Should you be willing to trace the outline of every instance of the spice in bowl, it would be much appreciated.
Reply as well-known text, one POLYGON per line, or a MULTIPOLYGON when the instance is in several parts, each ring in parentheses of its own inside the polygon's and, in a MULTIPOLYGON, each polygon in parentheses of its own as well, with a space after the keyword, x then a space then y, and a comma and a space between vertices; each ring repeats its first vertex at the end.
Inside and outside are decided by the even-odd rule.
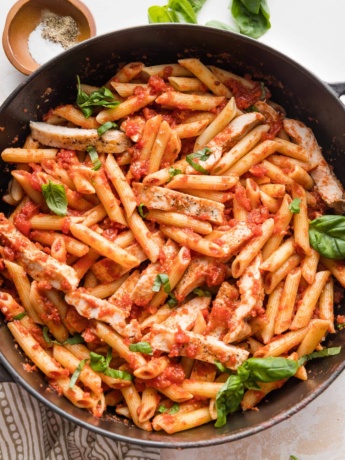
POLYGON ((80 32, 76 21, 70 16, 60 16, 48 10, 43 10, 41 16, 40 22, 34 30, 30 34, 28 42, 29 51, 32 57, 38 64, 42 64, 52 58, 64 51, 77 44, 77 39, 80 32))

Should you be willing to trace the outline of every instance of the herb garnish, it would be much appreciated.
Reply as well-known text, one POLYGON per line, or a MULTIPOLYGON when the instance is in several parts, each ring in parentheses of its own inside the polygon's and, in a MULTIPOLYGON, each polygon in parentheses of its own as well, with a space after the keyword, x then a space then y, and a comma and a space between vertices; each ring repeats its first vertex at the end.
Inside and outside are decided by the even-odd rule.
POLYGON ((203 174, 209 174, 209 172, 203 167, 199 164, 192 160, 197 159, 201 161, 205 161, 208 159, 212 152, 212 150, 207 147, 203 148, 203 149, 193 153, 186 156, 186 161, 197 171, 203 174))
POLYGON ((201 289, 202 288, 195 288, 192 292, 198 296, 199 297, 211 297, 211 293, 209 291, 201 289))
POLYGON ((118 127, 119 126, 115 123, 110 121, 107 121, 98 128, 97 127, 97 132, 99 136, 101 136, 106 132, 111 129, 114 129, 118 127))
POLYGON ((18 314, 13 317, 13 320, 20 320, 26 316, 27 314, 26 312, 22 312, 18 314))
POLYGON ((102 165, 102 164, 99 158, 98 154, 96 150, 93 146, 90 146, 86 149, 89 154, 91 161, 94 166, 92 169, 92 170, 96 171, 100 169, 102 165))
POLYGON ((179 404, 177 403, 176 403, 169 409, 163 405, 160 405, 157 410, 160 413, 166 413, 172 415, 176 413, 180 410, 179 404))
POLYGON ((289 206, 289 209, 292 214, 299 214, 300 212, 300 206, 301 200, 300 198, 296 198, 292 200, 289 206))
POLYGON ((331 259, 340 260, 345 258, 345 216, 333 215, 325 215, 311 221, 309 225, 309 237, 311 246, 319 253, 323 256, 331 259))
POLYGON ((90 117, 93 114, 94 108, 98 106, 106 108, 115 108, 121 103, 115 99, 111 91, 105 87, 101 87, 101 88, 94 91, 89 95, 82 90, 79 76, 77 76, 77 98, 76 102, 86 118, 90 117))
POLYGON ((144 209, 145 205, 144 203, 140 203, 138 207, 137 207, 139 215, 143 218, 145 219, 147 217, 148 213, 149 212, 144 212, 143 207, 144 209))
POLYGON ((152 352, 152 348, 149 342, 138 342, 138 343, 132 344, 129 345, 129 350, 135 352, 140 352, 146 354, 151 354, 152 352))
POLYGON ((66 216, 67 212, 67 203, 66 192, 64 186, 59 184, 54 183, 49 180, 48 184, 42 184, 41 187, 44 199, 45 199, 46 203, 51 211, 60 216, 66 216))
POLYGON ((170 294, 171 290, 170 282, 169 279, 168 275, 164 274, 158 274, 155 279, 154 282, 152 289, 152 291, 157 292, 159 292, 162 285, 165 293, 170 294))

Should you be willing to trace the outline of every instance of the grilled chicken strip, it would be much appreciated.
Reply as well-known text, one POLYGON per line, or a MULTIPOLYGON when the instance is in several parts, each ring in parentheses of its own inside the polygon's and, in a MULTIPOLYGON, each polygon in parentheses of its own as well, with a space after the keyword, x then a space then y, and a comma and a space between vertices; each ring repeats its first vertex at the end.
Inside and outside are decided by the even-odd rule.
MULTIPOLYGON (((23 235, 7 220, 3 214, 0 214, 0 241, 2 245, 9 248, 13 253, 15 261, 21 265, 31 277, 37 281, 44 281, 48 282, 56 289, 68 292, 76 288, 79 282, 79 280, 74 269, 67 265, 59 262, 36 247, 35 244, 23 235)), ((6 251, 4 251, 4 256, 6 259, 6 251)))
POLYGON ((31 134, 34 140, 39 141, 41 144, 52 147, 77 150, 86 150, 88 146, 93 146, 100 153, 119 153, 124 152, 127 148, 131 146, 131 141, 124 133, 118 130, 110 130, 99 136, 96 129, 88 129, 72 128, 50 124, 42 122, 30 122, 31 134))
POLYGON ((312 131, 300 121, 289 119, 284 119, 284 128, 288 135, 299 145, 305 148, 309 154, 309 161, 318 166, 310 172, 310 173, 317 186, 317 188, 322 198, 330 207, 334 208, 336 212, 341 213, 345 212, 345 193, 343 187, 322 155, 321 149, 312 131))

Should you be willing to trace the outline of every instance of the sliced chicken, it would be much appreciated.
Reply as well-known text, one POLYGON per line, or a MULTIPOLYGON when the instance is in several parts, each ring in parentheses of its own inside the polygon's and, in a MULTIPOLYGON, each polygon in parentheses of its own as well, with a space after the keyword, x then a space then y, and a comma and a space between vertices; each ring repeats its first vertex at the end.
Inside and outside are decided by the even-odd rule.
POLYGON ((88 146, 93 146, 100 153, 119 153, 124 152, 127 148, 131 146, 131 141, 124 133, 118 130, 110 130, 99 136, 96 129, 88 129, 72 128, 40 122, 30 122, 31 134, 33 139, 46 146, 60 148, 76 150, 86 150, 88 146))
POLYGON ((189 195, 161 187, 153 186, 146 186, 140 183, 133 183, 133 189, 137 196, 138 202, 142 203, 150 209, 158 209, 166 211, 170 211, 183 212, 184 214, 210 221, 216 223, 221 224, 223 220, 224 206, 223 204, 210 200, 189 195))
POLYGON ((116 332, 125 337, 134 337, 139 338, 141 334, 139 324, 136 319, 127 324, 126 321, 127 313, 112 303, 106 300, 100 299, 81 290, 76 290, 65 295, 65 299, 67 303, 74 306, 77 310, 79 314, 89 319, 96 319, 110 324, 116 332))
POLYGON ((199 311, 206 309, 209 307, 211 301, 211 297, 197 297, 175 309, 171 315, 167 319, 161 323, 161 325, 170 329, 178 330, 179 327, 183 330, 190 330, 193 326, 196 320, 199 311))
POLYGON ((232 326, 229 332, 225 335, 223 339, 225 343, 229 343, 241 340, 245 336, 250 332, 250 327, 245 320, 255 315, 254 311, 262 308, 264 296, 264 290, 262 276, 260 270, 260 265, 262 261, 261 255, 258 255, 246 270, 241 278, 238 282, 238 286, 241 298, 231 318, 231 324, 232 326))
MULTIPOLYGON (((49 283, 56 289, 68 292, 74 289, 78 286, 79 280, 74 269, 71 267, 58 261, 37 248, 34 243, 23 235, 7 220, 3 214, 0 214, 0 241, 2 245, 10 249, 15 261, 20 264, 31 277, 37 281, 44 281, 49 283)), ((7 251, 4 251, 4 257, 6 258, 7 251)))
POLYGON ((182 331, 183 339, 183 343, 177 342, 178 336, 176 337, 180 332, 158 324, 153 326, 150 333, 147 338, 153 348, 168 353, 173 351, 176 356, 187 356, 191 357, 191 352, 195 359, 202 361, 213 363, 218 360, 230 369, 236 370, 249 356, 249 352, 241 348, 231 345, 227 345, 223 342, 211 336, 205 336, 188 331, 182 331))
POLYGON ((341 183, 336 177, 333 171, 324 158, 320 147, 311 129, 306 126, 301 122, 293 119, 284 119, 284 128, 287 133, 293 140, 295 142, 305 148, 309 154, 309 162, 318 166, 310 172, 310 174, 315 182, 319 193, 328 206, 332 207, 339 213, 344 213, 345 209, 345 193, 341 183))

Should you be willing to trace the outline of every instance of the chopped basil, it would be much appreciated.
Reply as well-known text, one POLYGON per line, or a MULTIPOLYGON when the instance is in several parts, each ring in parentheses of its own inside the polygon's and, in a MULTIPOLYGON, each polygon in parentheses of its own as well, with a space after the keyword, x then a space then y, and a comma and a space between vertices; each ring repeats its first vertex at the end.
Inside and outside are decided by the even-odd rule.
POLYGON ((91 161, 94 166, 92 169, 92 170, 96 171, 100 169, 102 165, 102 164, 99 158, 98 154, 96 150, 93 146, 90 146, 86 149, 89 154, 91 161))
POLYGON ((89 95, 82 91, 79 76, 77 76, 77 87, 78 85, 77 94, 77 98, 76 102, 86 118, 90 117, 93 113, 94 107, 98 106, 106 108, 115 108, 120 104, 119 101, 115 100, 114 96, 110 90, 104 87, 94 91, 89 95))
POLYGON ((117 379, 127 380, 129 381, 133 380, 133 376, 129 373, 125 371, 116 369, 108 368, 104 371, 104 374, 110 377, 117 379))
POLYGON ((82 371, 88 359, 84 359, 80 361, 77 367, 73 373, 70 380, 69 387, 69 388, 73 388, 80 375, 81 371, 82 371))
POLYGON ((202 288, 195 288, 192 292, 198 296, 199 297, 211 297, 211 293, 209 291, 201 289, 202 288))
POLYGON ((167 302, 169 307, 171 308, 176 306, 178 303, 178 301, 174 294, 170 293, 169 296, 169 298, 167 302))
POLYGON ((60 216, 66 216, 67 212, 67 202, 66 193, 65 189, 63 185, 53 183, 49 180, 48 184, 42 184, 41 188, 42 190, 43 196, 50 210, 56 214, 60 216))
POLYGON ((132 344, 129 345, 129 350, 135 352, 140 352, 146 354, 151 354, 152 352, 152 348, 149 342, 138 342, 138 343, 132 344))
POLYGON ((65 344, 69 344, 71 345, 84 343, 84 340, 81 334, 76 334, 73 336, 68 338, 64 343, 65 344))
POLYGON ((164 292, 170 295, 171 289, 170 283, 168 275, 164 274, 158 274, 155 279, 154 282, 152 289, 152 291, 157 292, 159 292, 161 287, 162 286, 163 286, 164 292))
POLYGON ((172 415, 176 413, 180 410, 179 404, 177 403, 176 403, 169 409, 163 405, 160 405, 157 410, 160 413, 166 413, 172 415))
POLYGON ((103 373, 108 376, 124 380, 132 380, 133 378, 131 374, 127 372, 122 370, 118 370, 110 368, 109 367, 112 357, 112 350, 109 346, 106 358, 105 357, 94 352, 90 352, 90 366, 93 371, 103 373))
POLYGON ((196 162, 192 160, 197 159, 201 161, 205 161, 208 159, 212 152, 212 150, 206 147, 201 150, 193 153, 186 156, 186 161, 197 171, 203 174, 209 174, 209 172, 197 162, 196 162))
POLYGON ((146 204, 140 203, 138 207, 138 212, 139 214, 142 218, 146 218, 148 214, 148 212, 144 212, 143 207, 144 209, 145 205, 146 204))
POLYGON ((102 124, 98 129, 97 127, 97 132, 99 136, 101 136, 106 132, 111 129, 113 129, 117 128, 117 124, 113 122, 109 121, 102 124))
POLYGON ((313 353, 306 355, 302 356, 298 361, 299 366, 303 365, 305 362, 314 359, 337 355, 341 352, 341 348, 340 346, 338 347, 334 347, 326 348, 322 350, 313 352, 313 353))
POLYGON ((22 312, 18 314, 13 317, 14 320, 20 320, 26 316, 27 314, 26 312, 22 312))
POLYGON ((218 371, 222 372, 223 373, 228 371, 228 369, 219 361, 214 361, 214 364, 218 371))
POLYGON ((299 214, 300 212, 300 206, 301 200, 300 198, 296 198, 294 199, 293 199, 289 206, 289 209, 291 213, 295 214, 299 214))
POLYGON ((182 171, 179 169, 172 167, 170 167, 168 171, 171 178, 172 178, 177 175, 182 174, 182 171))
POLYGON ((322 217, 312 220, 309 225, 309 237, 311 246, 319 253, 323 256, 331 259, 340 260, 345 258, 345 216, 335 215, 323 215, 322 217))
POLYGON ((42 332, 44 340, 49 344, 51 344, 52 343, 52 339, 50 338, 49 333, 48 335, 49 330, 47 326, 45 326, 42 328, 42 332))

